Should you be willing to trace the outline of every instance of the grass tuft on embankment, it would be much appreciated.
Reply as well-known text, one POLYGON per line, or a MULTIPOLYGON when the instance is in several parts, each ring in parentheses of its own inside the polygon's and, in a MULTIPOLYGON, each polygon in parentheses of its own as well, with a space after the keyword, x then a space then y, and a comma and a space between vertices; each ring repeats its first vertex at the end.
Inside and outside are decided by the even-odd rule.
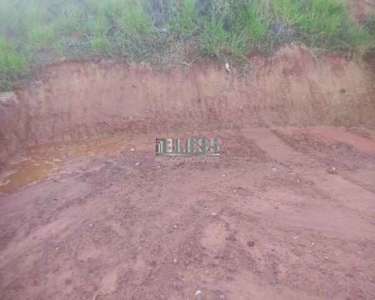
POLYGON ((364 55, 375 50, 375 16, 371 17, 362 24, 356 24, 351 21, 348 9, 345 3, 338 0, 108 0, 22 0, 18 1, 4 0, 0 2, 0 65, 0 90, 11 89, 11 83, 26 71, 29 64, 48 62, 62 58, 87 59, 95 57, 104 57, 146 62, 164 67, 181 63, 185 65, 202 55, 223 59, 231 56, 241 60, 250 52, 272 53, 281 45, 293 42, 302 42, 311 48, 327 51, 344 51, 364 55))
POLYGON ((20 75, 24 73, 27 67, 27 61, 26 57, 18 52, 4 39, 0 37, 0 91, 5 91, 10 90, 12 86, 12 82, 16 80, 20 75))
POLYGON ((331 0, 315 0, 311 1, 303 0, 279 0, 274 2, 276 15, 298 30, 298 34, 301 40, 311 47, 327 50, 344 50, 357 51, 361 54, 366 54, 374 45, 374 38, 366 28, 362 25, 353 24, 350 20, 349 11, 343 2, 331 0))

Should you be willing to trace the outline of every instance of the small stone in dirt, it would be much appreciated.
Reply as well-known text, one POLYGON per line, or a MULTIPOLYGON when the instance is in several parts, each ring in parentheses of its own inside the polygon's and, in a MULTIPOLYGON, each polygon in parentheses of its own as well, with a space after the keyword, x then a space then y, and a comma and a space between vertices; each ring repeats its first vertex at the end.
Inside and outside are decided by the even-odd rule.
POLYGON ((215 217, 216 215, 217 217, 217 213, 213 212, 212 214, 211 212, 211 216, 215 217))
POLYGON ((272 168, 272 171, 276 172, 277 170, 277 168, 272 168))
POLYGON ((198 289, 195 293, 195 299, 197 300, 201 300, 202 298, 202 292, 199 290, 198 289))
POLYGON ((230 67, 228 61, 227 63, 226 61, 225 66, 226 71, 230 73, 230 67))
POLYGON ((331 167, 326 171, 330 174, 337 174, 337 169, 335 167, 331 167))
POLYGON ((254 247, 255 246, 255 242, 253 241, 248 241, 247 245, 250 247, 254 247))
POLYGON ((88 225, 91 227, 94 225, 92 223, 88 225))
POLYGON ((55 249, 56 251, 59 250, 59 247, 56 247, 55 249))
POLYGON ((174 258, 173 262, 174 262, 176 265, 178 261, 177 258, 174 258))
POLYGON ((223 173, 222 177, 226 177, 225 173, 224 175, 223 173))
POLYGON ((177 229, 178 227, 177 223, 176 225, 175 223, 174 228, 177 229))
POLYGON ((131 148, 130 151, 133 152, 136 150, 133 148, 131 148))
POLYGON ((140 162, 138 162, 134 165, 137 166, 141 165, 140 164, 140 162))

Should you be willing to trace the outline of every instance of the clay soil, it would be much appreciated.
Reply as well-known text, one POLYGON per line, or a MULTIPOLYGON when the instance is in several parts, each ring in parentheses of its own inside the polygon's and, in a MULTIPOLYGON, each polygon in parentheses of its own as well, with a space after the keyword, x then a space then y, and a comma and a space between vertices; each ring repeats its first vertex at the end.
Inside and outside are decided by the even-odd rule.
POLYGON ((64 300, 85 299, 93 300, 120 299, 138 300, 159 299, 179 300, 324 299, 375 299, 375 131, 364 128, 375 128, 374 63, 360 64, 332 54, 316 59, 304 46, 282 48, 273 58, 254 57, 247 77, 240 77, 235 67, 230 74, 220 62, 200 61, 189 72, 177 69, 167 73, 154 72, 146 66, 120 65, 111 61, 89 62, 65 62, 47 67, 13 93, 0 95, 0 299, 64 300), (169 137, 190 137, 220 138, 221 144, 220 159, 213 161, 160 161, 155 158, 155 139, 169 137))
POLYGON ((245 128, 237 130, 202 132, 206 137, 220 137, 222 148, 220 160, 205 163, 173 161, 168 163, 156 160, 154 150, 155 135, 119 137, 109 143, 85 141, 78 144, 55 144, 28 154, 28 160, 54 162, 54 166, 32 184, 5 191, 0 196, 0 299, 97 299, 208 299, 375 299, 375 141, 373 132, 357 128, 316 127, 312 128, 245 128))

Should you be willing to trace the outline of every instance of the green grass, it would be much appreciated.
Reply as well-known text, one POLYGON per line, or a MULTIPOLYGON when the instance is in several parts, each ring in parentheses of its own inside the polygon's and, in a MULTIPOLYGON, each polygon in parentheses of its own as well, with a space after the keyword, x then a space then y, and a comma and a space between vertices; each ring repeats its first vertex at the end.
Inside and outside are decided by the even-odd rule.
POLYGON ((222 20, 218 20, 215 18, 213 18, 203 26, 203 31, 201 34, 201 49, 202 53, 216 57, 220 57, 223 52, 226 51, 228 42, 228 33, 224 29, 222 20))
POLYGON ((198 12, 196 9, 197 0, 184 0, 180 2, 182 3, 177 3, 170 8, 169 17, 169 26, 171 30, 175 34, 180 37, 187 37, 194 33, 198 26, 197 24, 198 20, 198 12))
POLYGON ((229 27, 232 32, 243 32, 245 37, 247 41, 253 42, 258 40, 263 37, 266 33, 269 25, 269 16, 264 14, 263 10, 264 8, 264 1, 246 1, 241 0, 237 1, 233 1, 231 7, 234 9, 230 11, 228 18, 229 27))
POLYGON ((74 4, 70 4, 62 9, 60 15, 59 15, 55 25, 55 31, 62 35, 66 35, 68 36, 74 33, 83 29, 82 15, 83 13, 79 6, 74 4))
POLYGON ((28 65, 25 56, 17 52, 4 38, 0 37, 0 91, 5 91, 11 89, 13 81, 26 70, 28 65))
POLYGON ((250 52, 272 53, 281 45, 300 41, 310 47, 326 51, 344 51, 364 55, 375 51, 375 16, 370 17, 362 24, 355 24, 351 21, 346 4, 339 0, 105 0, 21 0, 17 1, 3 0, 0 3, 0 34, 7 43, 6 50, 2 49, 2 80, 12 81, 17 79, 24 70, 28 63, 32 65, 42 57, 44 53, 54 53, 57 59, 63 57, 89 59, 94 56, 108 57, 168 65, 168 61, 175 63, 190 61, 196 57, 184 57, 195 52, 224 60, 231 56, 241 60, 250 52))
POLYGON ((223 3, 212 5, 211 20, 204 23, 201 35, 201 49, 203 53, 219 58, 228 55, 232 55, 240 59, 244 57, 247 51, 251 49, 256 49, 259 42, 267 33, 269 26, 270 18, 269 13, 264 13, 264 0, 232 0, 223 3))
POLYGON ((348 9, 344 3, 336 0, 278 0, 273 2, 277 15, 283 19, 298 30, 301 40, 311 47, 327 50, 343 50, 360 51, 362 54, 367 52, 369 45, 372 43, 370 33, 363 26, 353 24, 350 19, 348 9))
POLYGON ((129 7, 123 11, 119 20, 120 24, 120 30, 124 31, 130 38, 134 38, 141 37, 141 35, 147 35, 153 32, 155 29, 150 15, 146 13, 145 9, 143 7, 141 2, 129 2, 129 7))
POLYGON ((365 23, 365 25, 370 34, 375 36, 375 14, 373 14, 369 16, 365 23))
POLYGON ((43 49, 47 48, 51 46, 54 40, 54 31, 53 27, 48 27, 44 25, 34 25, 30 30, 28 34, 28 40, 31 46, 32 47, 37 50, 43 49))
POLYGON ((371 14, 367 19, 364 26, 367 30, 369 36, 368 43, 370 44, 368 48, 367 47, 368 52, 375 52, 375 14, 371 14))
POLYGON ((95 37, 90 40, 91 47, 93 52, 97 54, 101 54, 105 53, 109 50, 110 46, 110 41, 105 37, 95 37))

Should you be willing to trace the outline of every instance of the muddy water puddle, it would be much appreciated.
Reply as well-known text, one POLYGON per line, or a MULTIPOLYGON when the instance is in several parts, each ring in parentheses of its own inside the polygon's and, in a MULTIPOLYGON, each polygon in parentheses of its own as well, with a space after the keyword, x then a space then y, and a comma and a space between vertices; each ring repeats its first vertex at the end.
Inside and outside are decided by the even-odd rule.
POLYGON ((152 148, 154 139, 145 136, 129 137, 120 136, 122 137, 88 139, 83 140, 59 142, 47 145, 30 147, 26 152, 24 156, 12 160, 0 173, 0 192, 7 193, 17 189, 42 180, 51 174, 59 172, 67 161, 74 158, 83 159, 91 159, 98 156, 119 154, 122 151, 131 151, 133 148, 139 150, 152 148))

